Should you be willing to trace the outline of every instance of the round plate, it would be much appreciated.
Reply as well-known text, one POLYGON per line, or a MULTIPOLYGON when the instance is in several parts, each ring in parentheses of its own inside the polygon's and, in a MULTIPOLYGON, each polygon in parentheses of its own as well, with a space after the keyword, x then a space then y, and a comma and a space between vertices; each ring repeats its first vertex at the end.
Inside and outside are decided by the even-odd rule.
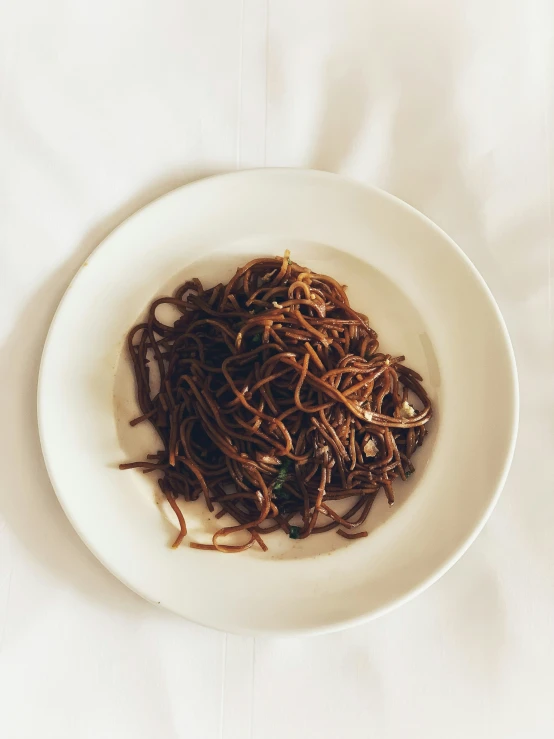
MULTIPOLYGON (((85 263, 70 286, 56 314, 45 347, 40 374, 38 407, 41 441, 50 477, 64 510, 84 542, 112 573, 141 596, 204 625, 239 633, 321 632, 354 624, 383 613, 424 589, 449 568, 477 535, 497 500, 511 461, 517 428, 518 402, 515 362, 504 322, 486 284, 457 246, 426 218, 401 201, 381 191, 322 172, 283 169, 248 171, 210 178, 179 189, 150 204, 117 228, 85 263), (118 463, 135 459, 154 447, 146 423, 131 429, 127 422, 137 414, 132 375, 124 346, 126 335, 154 297, 171 290, 184 279, 200 277, 206 287, 230 278, 237 267, 255 256, 280 255, 288 247, 294 260, 346 283, 352 307, 368 316, 386 352, 406 355, 406 363, 421 373, 436 410, 427 442, 414 458, 416 471, 409 481, 396 485, 397 504, 390 509, 381 493, 367 522, 369 537, 348 542, 332 532, 293 542, 280 532, 267 536, 267 554, 256 547, 234 556, 191 549, 185 544, 175 551, 168 545, 177 533, 172 515, 156 497, 153 478, 138 471, 120 472, 118 463)), ((217 524, 202 505, 183 504, 190 540, 208 541, 217 524)))

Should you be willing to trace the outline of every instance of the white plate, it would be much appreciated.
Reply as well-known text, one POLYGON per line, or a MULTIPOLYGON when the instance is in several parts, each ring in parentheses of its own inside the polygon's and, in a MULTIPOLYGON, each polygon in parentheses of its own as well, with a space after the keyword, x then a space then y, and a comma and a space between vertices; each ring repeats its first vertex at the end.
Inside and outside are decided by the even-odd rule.
MULTIPOLYGON (((240 633, 323 632, 375 617, 415 595, 445 572, 471 543, 490 514, 505 480, 514 448, 518 410, 516 371, 511 346, 501 315, 486 285, 460 249, 424 216, 386 193, 322 172, 294 170, 257 170, 215 177, 178 189, 141 210, 113 232, 84 264, 70 286, 53 321, 44 352, 39 383, 39 424, 43 450, 51 480, 66 514, 86 544, 111 572, 143 597, 204 625, 240 633), (153 478, 138 471, 120 472, 117 464, 140 456, 151 444, 146 423, 130 430, 128 420, 137 414, 131 370, 122 348, 126 334, 153 298, 187 278, 200 277, 206 286, 229 279, 237 266, 257 255, 279 255, 289 247, 295 260, 347 283, 352 306, 369 316, 386 352, 406 354, 408 364, 420 372, 436 408, 428 441, 415 457, 416 472, 407 483, 396 485, 398 504, 389 510, 381 494, 368 520, 370 536, 350 542, 331 532, 295 542, 279 532, 267 537, 268 553, 253 548, 236 556, 168 546, 176 531, 172 515, 156 501, 153 478)), ((184 504, 191 540, 207 541, 216 524, 200 505, 184 504)))

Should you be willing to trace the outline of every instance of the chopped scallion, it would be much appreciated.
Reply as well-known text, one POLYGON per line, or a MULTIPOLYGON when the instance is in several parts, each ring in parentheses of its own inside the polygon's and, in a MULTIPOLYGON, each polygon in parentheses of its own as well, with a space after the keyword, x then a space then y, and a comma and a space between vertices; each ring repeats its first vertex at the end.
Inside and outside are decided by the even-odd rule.
POLYGON ((291 461, 290 458, 285 458, 283 461, 273 486, 273 494, 280 491, 287 476, 289 466, 291 461))

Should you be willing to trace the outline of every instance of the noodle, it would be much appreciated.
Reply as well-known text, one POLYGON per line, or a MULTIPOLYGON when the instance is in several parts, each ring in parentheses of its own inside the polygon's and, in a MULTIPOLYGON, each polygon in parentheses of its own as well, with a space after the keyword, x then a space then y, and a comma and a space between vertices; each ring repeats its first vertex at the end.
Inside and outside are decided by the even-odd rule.
POLYGON ((344 538, 352 540, 355 539, 367 537, 368 535, 367 531, 363 531, 355 533, 352 533, 341 530, 338 530, 337 533, 344 538))
POLYGON ((383 490, 390 505, 394 503, 393 483, 414 473, 412 457, 425 438, 433 407, 417 373, 402 364, 404 356, 395 357, 379 352, 377 335, 364 316, 351 309, 343 286, 330 277, 312 272, 291 261, 287 252, 283 258, 261 258, 250 261, 227 282, 205 290, 197 278, 178 287, 173 297, 161 297, 150 305, 147 319, 130 330, 128 342, 141 414, 130 422, 132 426, 148 421, 158 433, 161 448, 143 461, 121 464, 120 469, 141 468, 144 473, 158 473, 160 488, 178 518, 180 533, 172 546, 177 547, 187 534, 186 522, 175 498, 193 501, 202 496, 210 511, 215 503, 221 506, 216 518, 228 513, 237 523, 217 530, 211 544, 190 543, 192 548, 230 553, 242 552, 256 544, 264 551, 268 549, 261 536, 281 529, 295 540, 334 529, 347 540, 367 537, 367 531, 351 532, 365 521, 378 491, 383 490), (156 313, 158 306, 171 304, 181 315, 171 326, 162 323, 156 313), (225 537, 241 532, 249 538, 241 544, 226 544, 225 537), (339 514, 331 504, 351 500, 347 512, 339 514))

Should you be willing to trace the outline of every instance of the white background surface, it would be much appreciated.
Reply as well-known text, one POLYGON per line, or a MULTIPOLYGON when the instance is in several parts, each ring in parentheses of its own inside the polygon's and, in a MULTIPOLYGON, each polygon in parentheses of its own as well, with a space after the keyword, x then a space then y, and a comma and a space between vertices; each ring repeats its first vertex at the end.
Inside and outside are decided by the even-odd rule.
POLYGON ((0 488, 0 736, 7 739, 151 739, 262 739, 352 736, 501 739, 550 737, 554 732, 552 697, 554 645, 554 462, 554 352, 551 299, 553 236, 551 179, 554 167, 554 10, 549 0, 437 0, 380 2, 357 0, 72 0, 4 2, 0 3, 0 367, 2 481, 0 488), (382 187, 421 209, 457 241, 486 278, 507 320, 518 360, 522 397, 520 436, 512 471, 496 512, 468 554, 437 585, 395 613, 358 629, 310 640, 258 641, 203 630, 154 608, 125 589, 97 564, 65 520, 45 474, 36 431, 35 390, 40 351, 54 310, 75 269, 106 234, 141 205, 180 184, 209 173, 262 165, 330 169, 382 187))

